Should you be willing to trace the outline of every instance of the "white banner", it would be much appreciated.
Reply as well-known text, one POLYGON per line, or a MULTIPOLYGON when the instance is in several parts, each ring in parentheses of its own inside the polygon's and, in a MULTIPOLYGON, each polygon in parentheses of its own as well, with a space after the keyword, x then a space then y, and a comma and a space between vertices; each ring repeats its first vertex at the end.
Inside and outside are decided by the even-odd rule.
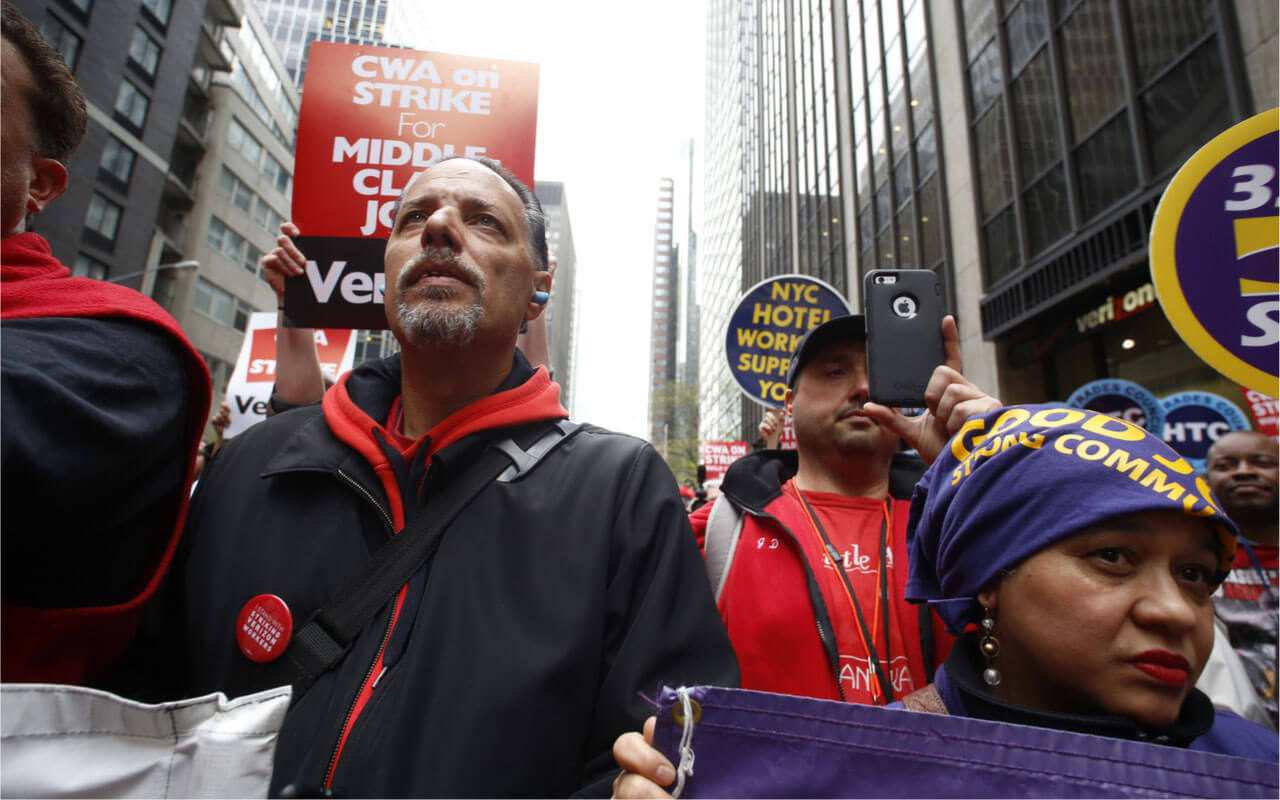
MULTIPOLYGON (((228 382, 226 400, 231 412, 231 422, 224 435, 229 438, 266 418, 268 401, 275 381, 276 363, 276 312, 257 312, 252 315, 236 365, 228 382)), ((314 333, 320 364, 325 376, 333 380, 353 367, 355 348, 355 331, 347 329, 316 329, 314 333)))

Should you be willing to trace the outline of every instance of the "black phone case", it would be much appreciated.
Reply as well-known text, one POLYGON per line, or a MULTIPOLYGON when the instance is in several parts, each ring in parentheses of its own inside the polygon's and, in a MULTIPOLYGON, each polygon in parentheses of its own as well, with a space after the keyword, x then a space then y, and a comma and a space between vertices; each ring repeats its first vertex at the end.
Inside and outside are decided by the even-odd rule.
POLYGON ((904 269, 900 270, 872 270, 864 276, 863 294, 867 336, 869 394, 872 401, 893 407, 923 407, 925 390, 935 368, 945 362, 941 330, 942 306, 941 287, 934 272, 926 269, 904 269), (915 314, 907 318, 895 313, 894 305, 904 295, 916 303, 915 314), (876 283, 876 276, 895 276, 895 283, 876 283))

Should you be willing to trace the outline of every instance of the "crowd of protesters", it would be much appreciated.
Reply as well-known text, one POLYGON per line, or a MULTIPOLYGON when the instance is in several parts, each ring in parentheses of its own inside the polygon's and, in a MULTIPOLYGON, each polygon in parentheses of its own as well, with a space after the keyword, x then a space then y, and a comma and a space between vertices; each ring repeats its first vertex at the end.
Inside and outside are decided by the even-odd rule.
MULTIPOLYGON (((662 459, 644 441, 569 420, 547 365, 543 314, 555 272, 538 198, 495 160, 448 157, 415 175, 397 202, 384 256, 386 318, 402 350, 324 383, 309 330, 281 336, 273 417, 224 442, 226 406, 213 418, 217 444, 199 445, 209 410, 209 373, 173 319, 135 291, 72 276, 26 222, 67 188, 66 164, 86 129, 85 101, 64 63, 8 1, 3 6, 3 352, 3 681, 84 684, 150 703, 221 691, 231 697, 291 682, 295 697, 276 744, 273 795, 663 796, 674 766, 653 748, 648 694, 661 684, 728 686, 1040 726, 1276 761, 1277 442, 1259 434, 1231 434, 1213 445, 1205 478, 1143 429, 1102 414, 1053 406, 1004 406, 962 375, 955 320, 942 321, 944 351, 915 418, 868 401, 865 327, 861 316, 838 317, 807 333, 791 357, 786 404, 797 448, 779 450, 780 414, 761 424, 762 446, 736 463, 690 510, 662 459), (1214 595, 1231 647, 1265 707, 1270 729, 1237 716, 1194 687, 1215 643, 1214 595), (1126 457, 1165 466, 1160 492, 1073 448, 1081 441, 1126 448, 1126 457)), ((263 268, 277 293, 304 265, 289 222, 263 268)))

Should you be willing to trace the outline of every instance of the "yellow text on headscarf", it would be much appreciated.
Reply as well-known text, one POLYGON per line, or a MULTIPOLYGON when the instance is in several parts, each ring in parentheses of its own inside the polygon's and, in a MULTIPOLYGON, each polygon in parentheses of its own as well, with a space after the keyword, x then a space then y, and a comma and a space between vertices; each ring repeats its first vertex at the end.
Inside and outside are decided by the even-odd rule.
MULTIPOLYGON (((1157 452, 1151 453, 1150 458, 1138 457, 1125 447, 1125 443, 1155 439, 1149 432, 1127 421, 1089 410, 1064 408, 1042 409, 1033 413, 1029 410, 1015 407, 1003 412, 987 430, 984 418, 969 419, 949 443, 952 454, 960 463, 953 469, 951 485, 957 485, 983 461, 1015 447, 1039 450, 1044 447, 1049 432, 1068 426, 1075 430, 1054 437, 1051 448, 1058 453, 1107 467, 1174 502, 1181 501, 1184 513, 1206 517, 1220 512, 1206 481, 1200 476, 1194 477, 1194 491, 1186 482, 1195 471, 1191 464, 1179 456, 1171 459, 1157 452)), ((1150 452, 1152 442, 1147 442, 1142 449, 1150 452)))

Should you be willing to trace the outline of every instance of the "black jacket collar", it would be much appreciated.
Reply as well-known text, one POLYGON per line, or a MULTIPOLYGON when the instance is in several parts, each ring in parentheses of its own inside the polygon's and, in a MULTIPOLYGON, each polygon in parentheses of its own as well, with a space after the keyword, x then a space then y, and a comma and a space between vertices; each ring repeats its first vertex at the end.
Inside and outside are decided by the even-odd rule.
POLYGON ((1183 704, 1179 717, 1171 726, 1159 729, 1147 729, 1124 716, 1073 714, 1041 711, 1009 703, 988 693, 980 676, 984 666, 978 648, 978 633, 969 633, 958 639, 953 646, 944 667, 948 679, 952 683, 967 716, 990 720, 1183 747, 1209 731, 1214 721, 1213 705, 1201 691, 1193 689, 1183 704))
MULTIPOLYGON (((764 509, 781 495, 783 484, 796 474, 798 467, 798 453, 794 450, 763 449, 751 453, 736 460, 727 470, 722 485, 722 492, 736 505, 754 513, 767 513, 764 509)), ((894 499, 909 500, 916 484, 926 468, 922 460, 915 453, 894 453, 890 469, 890 494, 894 499)))

